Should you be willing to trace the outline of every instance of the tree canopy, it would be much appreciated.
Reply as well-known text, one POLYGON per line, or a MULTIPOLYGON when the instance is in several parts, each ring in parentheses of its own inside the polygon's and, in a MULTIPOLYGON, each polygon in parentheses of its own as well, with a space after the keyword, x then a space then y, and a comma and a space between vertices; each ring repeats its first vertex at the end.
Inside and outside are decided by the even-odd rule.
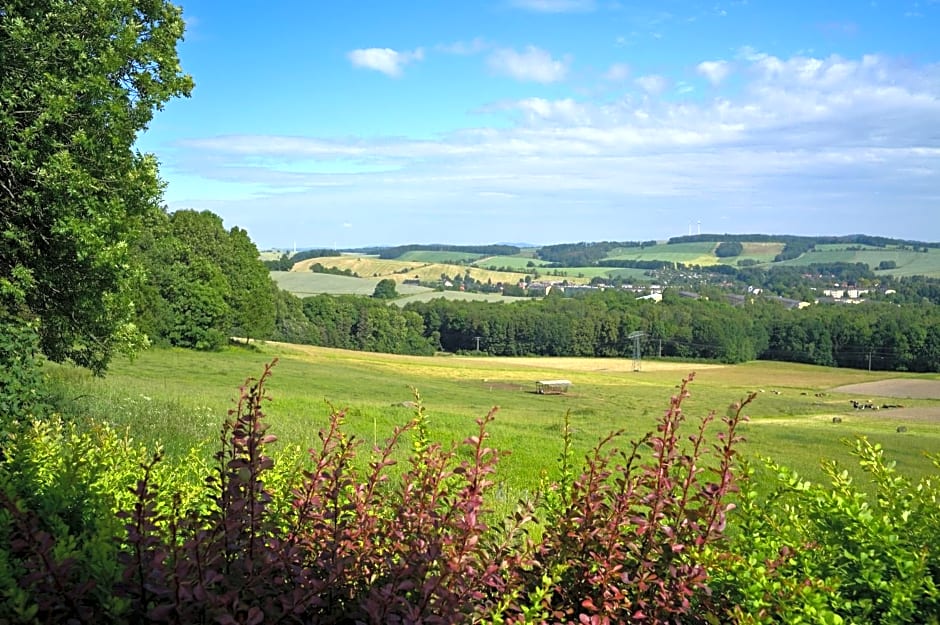
POLYGON ((379 299, 393 299, 398 296, 396 282, 391 279, 388 278, 380 280, 376 285, 372 297, 379 299))
POLYGON ((8 0, 0 8, 0 322, 11 324, 36 323, 43 352, 52 360, 70 360, 99 372, 105 369, 114 352, 140 336, 133 326, 134 306, 130 294, 138 273, 130 261, 128 245, 146 214, 159 210, 162 188, 155 159, 134 149, 136 137, 169 99, 190 94, 193 81, 181 70, 176 48, 185 28, 179 7, 161 0, 8 0))
POLYGON ((235 226, 226 232, 220 217, 208 211, 180 210, 170 215, 160 212, 149 216, 145 231, 137 241, 136 250, 148 276, 139 295, 139 321, 143 330, 157 342, 199 349, 217 349, 231 337, 266 338, 274 331, 275 315, 274 285, 246 231, 235 226))

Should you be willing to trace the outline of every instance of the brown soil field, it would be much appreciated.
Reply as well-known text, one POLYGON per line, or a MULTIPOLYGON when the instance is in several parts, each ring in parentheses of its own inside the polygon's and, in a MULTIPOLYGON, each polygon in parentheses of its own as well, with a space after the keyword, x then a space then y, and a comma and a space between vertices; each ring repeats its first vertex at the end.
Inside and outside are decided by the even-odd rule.
POLYGON ((940 399, 940 380, 900 379, 889 379, 877 381, 846 385, 832 389, 831 392, 869 396, 922 399, 940 399))

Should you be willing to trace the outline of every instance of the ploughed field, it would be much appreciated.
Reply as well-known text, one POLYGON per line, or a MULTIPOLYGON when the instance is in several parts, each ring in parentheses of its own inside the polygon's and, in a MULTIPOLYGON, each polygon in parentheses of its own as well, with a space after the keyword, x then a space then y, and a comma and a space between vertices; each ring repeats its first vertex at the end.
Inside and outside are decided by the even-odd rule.
POLYGON ((245 377, 261 375, 264 364, 278 358, 269 387, 272 398, 266 410, 278 446, 313 447, 331 409, 346 410, 346 429, 370 448, 414 415, 415 389, 430 419, 430 436, 445 443, 458 442, 474 433, 475 420, 498 406, 489 445, 511 453, 501 461, 498 477, 508 497, 537 487, 541 473, 555 471, 566 413, 573 431, 573 443, 579 457, 610 431, 624 429, 624 439, 633 439, 652 429, 684 377, 695 371, 691 398, 683 405, 690 427, 711 410, 722 416, 730 404, 754 392, 743 452, 752 461, 767 456, 812 478, 820 478, 820 460, 831 459, 854 465, 843 440, 864 436, 882 445, 901 469, 918 476, 933 470, 926 454, 940 454, 940 376, 823 368, 798 364, 763 362, 729 365, 643 360, 636 372, 630 359, 566 358, 504 358, 453 356, 413 357, 270 343, 248 348, 233 347, 214 354, 175 349, 151 349, 132 361, 116 360, 105 379, 96 379, 79 369, 49 365, 48 369, 69 411, 127 429, 135 440, 151 445, 162 444, 170 455, 179 457, 195 446, 202 446, 207 458, 212 453, 221 423, 245 377), (536 381, 566 379, 573 383, 565 395, 541 395, 535 392, 536 381))

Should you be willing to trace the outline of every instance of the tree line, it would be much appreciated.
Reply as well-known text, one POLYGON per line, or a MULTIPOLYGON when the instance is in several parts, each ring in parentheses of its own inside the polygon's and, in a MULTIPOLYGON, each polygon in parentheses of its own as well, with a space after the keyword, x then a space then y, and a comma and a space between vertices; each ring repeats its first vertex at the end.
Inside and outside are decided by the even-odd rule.
POLYGON ((647 241, 611 241, 567 243, 542 246, 537 250, 536 254, 539 259, 550 262, 552 267, 568 267, 593 266, 606 257, 612 250, 620 248, 640 248, 657 245, 655 240, 647 241))
POLYGON ((816 236, 749 234, 707 234, 683 235, 669 238, 667 244, 702 242, 711 242, 734 241, 743 243, 750 242, 782 242, 786 244, 803 245, 811 246, 833 244, 863 245, 875 247, 899 246, 916 248, 935 248, 940 247, 940 242, 926 242, 862 234, 836 236, 832 235, 816 236))
POLYGON ((521 249, 517 246, 500 244, 484 245, 419 244, 418 244, 407 245, 383 248, 377 252, 380 259, 396 259, 409 252, 418 251, 457 252, 457 253, 478 254, 482 256, 513 256, 520 253, 521 249))
POLYGON ((480 337, 480 349, 492 355, 520 355, 632 357, 633 342, 626 337, 636 330, 647 334, 643 349, 645 356, 717 360, 732 363, 756 359, 791 361, 831 366, 916 371, 940 371, 940 311, 933 305, 814 306, 799 311, 759 298, 744 307, 723 302, 689 299, 667 290, 661 303, 635 299, 632 295, 609 291, 571 298, 553 298, 510 305, 435 300, 431 302, 409 304, 407 308, 422 315, 428 333, 439 335, 440 346, 447 351, 471 350, 476 348, 476 337, 480 337))
POLYGON ((634 295, 611 289, 572 297, 554 296, 509 304, 440 299, 410 303, 402 309, 368 297, 319 295, 301 299, 282 291, 277 294, 274 339, 348 349, 424 355, 440 350, 454 353, 478 351, 495 356, 569 356, 629 358, 633 355, 632 331, 644 332, 643 357, 714 360, 731 363, 762 359, 844 367, 913 371, 940 371, 940 309, 931 304, 872 303, 860 306, 814 306, 803 309, 788 309, 778 303, 758 297, 739 307, 725 301, 687 298, 667 289, 661 302, 636 299, 634 295))

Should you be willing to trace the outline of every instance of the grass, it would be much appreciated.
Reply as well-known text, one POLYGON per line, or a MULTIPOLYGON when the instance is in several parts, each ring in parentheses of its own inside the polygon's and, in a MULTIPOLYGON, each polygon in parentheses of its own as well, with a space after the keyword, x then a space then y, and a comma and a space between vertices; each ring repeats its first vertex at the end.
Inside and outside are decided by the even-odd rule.
POLYGON ((803 266, 813 263, 828 263, 839 262, 867 264, 874 271, 882 261, 894 261, 897 265, 896 269, 877 271, 878 274, 900 276, 922 275, 932 277, 940 277, 940 249, 929 248, 927 253, 894 247, 881 248, 868 246, 850 246, 842 244, 818 245, 816 251, 808 252, 795 259, 780 264, 803 266), (846 249, 849 247, 862 247, 862 249, 846 249))
MULTIPOLYGON (((841 439, 864 435, 884 445, 899 466, 917 476, 931 470, 923 452, 940 453, 940 420, 903 421, 887 412, 853 412, 847 397, 832 390, 840 385, 901 376, 892 374, 763 362, 732 366, 645 361, 641 372, 633 372, 630 360, 560 358, 414 357, 270 344, 253 349, 231 348, 215 354, 178 350, 148 350, 135 361, 117 360, 106 378, 98 379, 76 368, 49 365, 48 370, 70 412, 87 415, 129 430, 135 438, 151 446, 161 441, 170 455, 179 457, 195 444, 211 442, 244 377, 261 373, 264 362, 280 358, 269 387, 274 400, 268 407, 271 424, 281 443, 307 447, 315 443, 317 430, 325 425, 331 404, 346 409, 348 430, 371 445, 388 437, 395 425, 405 423, 414 411, 401 405, 413 398, 412 388, 418 388, 430 418, 432 436, 444 441, 457 441, 473 433, 474 421, 495 406, 501 407, 492 430, 492 447, 510 451, 499 474, 512 493, 534 489, 542 472, 553 471, 560 451, 563 416, 569 413, 579 456, 609 431, 622 428, 633 439, 652 429, 682 377, 697 369, 692 398, 683 406, 691 419, 715 409, 719 412, 751 391, 759 393, 751 408, 745 452, 750 457, 769 456, 808 475, 818 477, 822 457, 851 462, 841 439), (574 382, 571 393, 559 396, 543 396, 533 393, 535 380, 563 377, 574 382), (901 422, 909 429, 904 434, 895 431, 901 422), (831 422, 838 415, 843 423, 831 422)), ((939 400, 904 400, 905 405, 940 407, 939 400)), ((870 398, 878 403, 898 402, 887 398, 870 398)))
POLYGON ((445 291, 429 290, 424 292, 395 299, 393 303, 402 306, 412 302, 425 302, 441 298, 450 300, 467 301, 480 301, 500 303, 507 303, 517 301, 523 301, 533 299, 526 297, 521 297, 503 296, 498 293, 486 293, 466 292, 449 290, 445 291))
POLYGON ((350 256, 308 259, 295 264, 292 273, 308 273, 311 265, 318 262, 327 267, 336 267, 340 269, 347 269, 363 278, 392 278, 399 282, 408 279, 417 279, 427 282, 439 281, 442 274, 450 276, 470 274, 475 280, 485 282, 489 280, 493 282, 515 283, 524 278, 525 273, 494 271, 471 266, 415 261, 387 260, 375 257, 350 255, 350 256))
POLYGON ((489 256, 476 259, 473 264, 481 268, 500 267, 505 267, 513 270, 520 271, 531 270, 530 263, 536 267, 541 267, 549 262, 529 256, 515 255, 517 256, 489 256))
MULTIPOLYGON (((303 271, 279 272, 270 272, 271 277, 276 281, 279 287, 299 297, 303 297, 325 293, 337 295, 349 294, 370 296, 374 291, 376 284, 383 278, 359 278, 303 271)), ((409 295, 428 292, 434 292, 427 288, 415 285, 408 285, 399 283, 396 290, 403 295, 409 295)))
POLYGON ((426 263, 445 263, 445 264, 474 261, 482 256, 480 254, 452 251, 437 251, 417 250, 407 252, 398 257, 396 260, 405 261, 414 261, 426 263))
POLYGON ((275 260, 279 260, 285 252, 278 250, 263 250, 259 252, 259 256, 260 260, 264 261, 275 260))
POLYGON ((718 264, 719 260, 713 253, 718 243, 710 242, 695 242, 693 243, 661 244, 643 248, 623 248, 613 251, 608 255, 608 259, 629 260, 655 260, 705 266, 718 264))
POLYGON ((723 262, 737 265, 738 260, 753 260, 759 263, 769 263, 773 262, 774 258, 783 251, 785 244, 776 242, 742 242, 743 249, 741 254, 735 257, 731 258, 722 259, 723 262))

